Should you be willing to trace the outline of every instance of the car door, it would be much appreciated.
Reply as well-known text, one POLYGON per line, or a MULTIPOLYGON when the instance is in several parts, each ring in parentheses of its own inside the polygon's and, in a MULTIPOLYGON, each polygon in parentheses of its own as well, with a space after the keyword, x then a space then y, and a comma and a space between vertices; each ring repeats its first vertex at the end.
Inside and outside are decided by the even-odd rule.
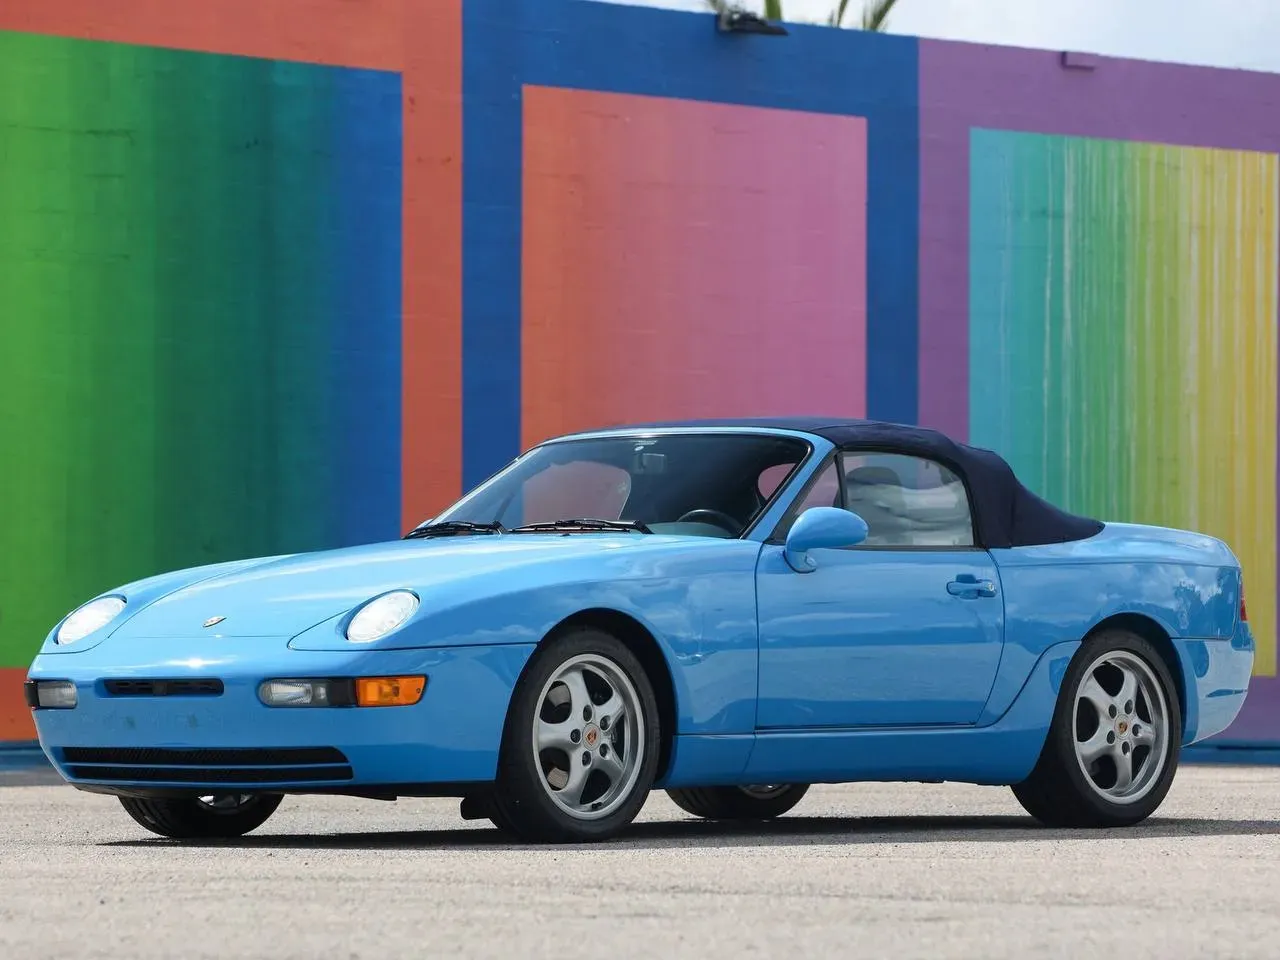
POLYGON ((1003 644, 1003 604, 998 571, 987 551, 976 546, 970 501, 963 481, 941 463, 895 453, 842 451, 822 469, 780 529, 762 551, 757 570, 759 657, 757 727, 761 729, 829 728, 973 724, 979 718, 993 684, 1003 644), (815 506, 840 506, 858 513, 868 524, 868 539, 857 547, 810 551, 817 568, 800 574, 783 558, 782 539, 797 513, 815 506))

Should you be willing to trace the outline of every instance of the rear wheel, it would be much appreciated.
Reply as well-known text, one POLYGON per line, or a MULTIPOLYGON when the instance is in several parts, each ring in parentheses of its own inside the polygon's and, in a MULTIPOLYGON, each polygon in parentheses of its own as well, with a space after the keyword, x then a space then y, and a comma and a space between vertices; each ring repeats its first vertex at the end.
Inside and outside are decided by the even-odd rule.
POLYGON ((239 837, 255 829, 272 816, 283 800, 281 794, 220 794, 208 796, 176 799, 170 798, 159 799, 119 797, 121 804, 134 820, 153 833, 173 839, 210 839, 239 837))
POLYGON ((1170 789, 1179 759, 1182 724, 1180 705, 1170 672, 1156 648, 1146 639, 1125 630, 1107 630, 1085 640, 1065 675, 1049 734, 1036 767, 1025 781, 1012 787, 1014 794, 1028 812, 1046 825, 1070 827, 1108 827, 1133 825, 1155 812, 1170 789))
POLYGON ((635 818, 652 788, 658 762, 660 730, 656 698, 644 668, 628 647, 614 636, 595 629, 581 629, 550 640, 536 651, 515 689, 505 728, 491 819, 495 825, 526 840, 538 842, 579 842, 610 839, 635 818))
POLYGON ((685 811, 701 818, 717 820, 763 820, 775 818, 786 813, 796 806, 809 790, 809 784, 770 784, 764 785, 668 789, 667 793, 674 802, 685 811))

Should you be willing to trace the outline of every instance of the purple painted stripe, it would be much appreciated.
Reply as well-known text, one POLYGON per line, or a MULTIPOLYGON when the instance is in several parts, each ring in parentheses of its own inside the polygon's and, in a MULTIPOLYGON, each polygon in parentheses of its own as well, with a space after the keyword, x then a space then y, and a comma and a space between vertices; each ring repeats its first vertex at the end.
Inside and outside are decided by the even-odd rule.
POLYGON ((1225 742, 1280 743, 1280 678, 1254 676, 1251 681, 1243 709, 1235 721, 1221 734, 1204 742, 1211 744, 1220 741, 1225 742))
POLYGON ((968 434, 968 346, 969 131, 975 127, 1225 148, 1280 152, 1280 126, 1273 121, 1280 101, 1280 76, 1154 62, 1100 58, 1094 71, 1064 70, 1059 52, 924 40, 920 46, 921 201, 920 244, 920 421, 965 438, 968 434))

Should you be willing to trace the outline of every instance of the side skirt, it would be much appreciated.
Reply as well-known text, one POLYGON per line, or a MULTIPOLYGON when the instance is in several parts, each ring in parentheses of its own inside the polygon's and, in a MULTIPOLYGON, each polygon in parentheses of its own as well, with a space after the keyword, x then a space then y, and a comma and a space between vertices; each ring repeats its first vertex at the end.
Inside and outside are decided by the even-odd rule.
POLYGON ((831 783, 864 781, 961 782, 1007 786, 1024 780, 1037 761, 1045 741, 1065 672, 1080 642, 1068 640, 1044 651, 1025 684, 1004 714, 992 724, 978 727, 803 729, 728 736, 677 736, 669 773, 659 787, 723 785, 749 783, 831 783))

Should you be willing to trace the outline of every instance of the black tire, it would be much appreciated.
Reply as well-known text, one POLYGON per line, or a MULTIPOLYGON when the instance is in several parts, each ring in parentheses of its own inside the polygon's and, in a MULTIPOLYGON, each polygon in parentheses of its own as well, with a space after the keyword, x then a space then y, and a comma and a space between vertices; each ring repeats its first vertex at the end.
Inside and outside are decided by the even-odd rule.
MULTIPOLYGON (((1064 676, 1047 739, 1035 768, 1027 779, 1011 788, 1025 810, 1048 827, 1099 828, 1129 826, 1143 821, 1160 806, 1172 785, 1180 755, 1182 732, 1182 713, 1177 688, 1163 657, 1150 641, 1126 630, 1108 629, 1086 638, 1064 676), (1108 798, 1095 776, 1086 773, 1076 751, 1077 736, 1090 737, 1088 730, 1078 731, 1075 704, 1083 683, 1103 655, 1116 655, 1123 663, 1134 657, 1146 666, 1158 686, 1166 716, 1164 737, 1158 746, 1147 747, 1140 770, 1147 770, 1145 763, 1163 756, 1163 766, 1153 767, 1145 794, 1120 803, 1108 798)), ((1122 711, 1112 720, 1098 715, 1099 726, 1094 731, 1125 748, 1122 726, 1131 733, 1152 717, 1149 704, 1147 720, 1134 713, 1128 721, 1122 711)), ((1090 765, 1090 770, 1100 770, 1102 779, 1116 783, 1114 761, 1104 757, 1090 765)), ((1131 764, 1139 755, 1139 746, 1127 750, 1131 764)), ((1134 781, 1144 774, 1135 771, 1134 781)))
POLYGON ((714 820, 767 820, 781 816, 796 806, 809 790, 809 784, 790 784, 764 794, 749 792, 747 788, 736 786, 724 786, 697 788, 674 788, 667 790, 669 797, 681 808, 694 816, 714 820))
MULTIPOLYGON (((617 637, 593 628, 578 629, 547 640, 534 654, 515 687, 506 720, 494 793, 492 823, 526 842, 549 843, 595 842, 613 838, 636 817, 651 791, 658 763, 661 733, 658 706, 651 682, 638 658, 617 637), (543 691, 562 668, 580 656, 593 656, 608 661, 631 686, 642 723, 634 725, 635 755, 615 750, 615 756, 626 756, 627 770, 635 769, 635 779, 628 790, 624 781, 615 797, 603 805, 610 812, 573 815, 551 796, 552 789, 531 741, 541 707, 543 691)), ((610 746, 602 732, 594 756, 610 746)))
POLYGON ((181 798, 149 799, 130 797, 119 797, 121 804, 134 820, 149 831, 161 836, 174 839, 225 839, 239 837, 257 828, 273 815, 283 800, 283 794, 253 794, 232 807, 224 810, 195 798, 181 798))

